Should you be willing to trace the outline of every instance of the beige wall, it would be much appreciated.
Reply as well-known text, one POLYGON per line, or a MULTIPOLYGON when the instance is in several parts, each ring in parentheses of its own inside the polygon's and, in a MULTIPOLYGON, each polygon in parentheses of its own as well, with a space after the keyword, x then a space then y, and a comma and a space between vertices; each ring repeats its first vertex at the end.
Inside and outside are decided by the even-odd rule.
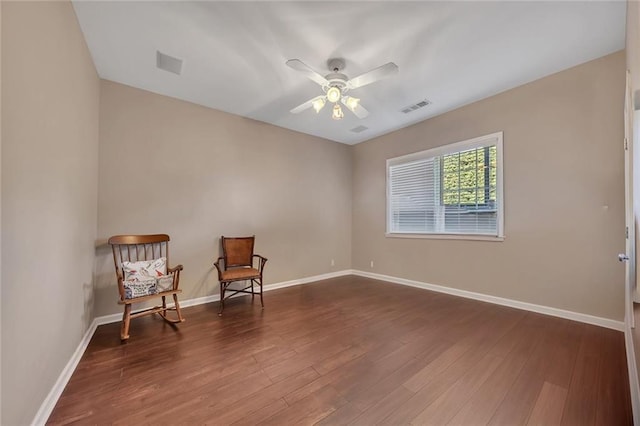
MULTIPOLYGON (((171 237, 171 264, 182 263, 185 269, 181 278, 182 300, 218 293, 218 281, 212 263, 219 254, 219 236, 256 235, 256 252, 269 258, 265 271, 265 282, 269 284, 346 269, 351 266, 351 159, 349 146, 290 131, 259 122, 103 80, 101 89, 99 173, 99 238, 103 241, 116 234, 139 233, 168 233, 171 237)), ((99 247, 97 260, 96 315, 120 313, 122 308, 116 304, 117 293, 113 263, 108 247, 99 247)))
POLYGON ((2 246, 2 425, 29 424, 34 418, 35 414, 77 347, 92 317, 92 278, 97 221, 97 178, 99 81, 71 4, 67 2, 17 3, 2 1, 2 156, 1 160, 2 246))
POLYGON ((618 320, 622 320, 624 312, 624 267, 616 261, 616 255, 624 250, 624 199, 622 146, 625 54, 618 52, 503 93, 390 134, 355 146, 353 150, 353 224, 352 259, 354 269, 368 271, 466 290, 618 320), (487 134, 504 130, 505 242, 385 238, 385 159, 487 134), (376 268, 369 266, 372 259, 376 268))

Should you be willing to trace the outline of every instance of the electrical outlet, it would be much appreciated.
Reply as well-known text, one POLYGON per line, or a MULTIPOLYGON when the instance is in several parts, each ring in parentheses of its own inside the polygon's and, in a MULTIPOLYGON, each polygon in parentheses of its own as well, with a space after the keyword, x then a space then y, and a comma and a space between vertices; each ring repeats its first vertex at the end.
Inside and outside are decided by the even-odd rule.
POLYGON ((333 259, 331 259, 331 266, 335 266, 335 260, 333 259))
POLYGON ((374 262, 375 261, 371 260, 370 265, 371 268, 374 268, 374 262))

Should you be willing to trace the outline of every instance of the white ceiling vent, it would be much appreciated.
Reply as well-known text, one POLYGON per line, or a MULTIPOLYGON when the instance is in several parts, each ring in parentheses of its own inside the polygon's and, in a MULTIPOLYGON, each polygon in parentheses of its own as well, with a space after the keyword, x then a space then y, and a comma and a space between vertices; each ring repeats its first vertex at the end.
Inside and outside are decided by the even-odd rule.
POLYGON ((360 133, 368 129, 369 128, 363 125, 360 125, 352 129, 350 129, 350 131, 356 133, 360 133))
POLYGON ((427 106, 431 104, 431 101, 425 99, 423 100, 418 102, 414 104, 401 109, 401 112, 407 114, 414 111, 427 106))
POLYGON ((164 54, 157 50, 157 68, 180 75, 182 70, 183 60, 164 54))

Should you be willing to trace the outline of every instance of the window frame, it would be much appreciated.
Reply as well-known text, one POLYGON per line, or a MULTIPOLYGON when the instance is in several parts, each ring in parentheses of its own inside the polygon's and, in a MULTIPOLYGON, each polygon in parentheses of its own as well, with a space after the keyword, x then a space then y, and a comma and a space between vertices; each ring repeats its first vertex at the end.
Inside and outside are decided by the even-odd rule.
POLYGON ((504 241, 504 208, 503 131, 494 133, 440 146, 414 153, 392 158, 386 160, 386 228, 385 237, 400 238, 458 239, 469 240, 504 241), (485 147, 496 145, 496 203, 497 225, 497 234, 469 233, 442 233, 420 232, 407 232, 391 231, 392 220, 391 209, 391 193, 390 170, 392 166, 453 154, 464 151, 485 147))

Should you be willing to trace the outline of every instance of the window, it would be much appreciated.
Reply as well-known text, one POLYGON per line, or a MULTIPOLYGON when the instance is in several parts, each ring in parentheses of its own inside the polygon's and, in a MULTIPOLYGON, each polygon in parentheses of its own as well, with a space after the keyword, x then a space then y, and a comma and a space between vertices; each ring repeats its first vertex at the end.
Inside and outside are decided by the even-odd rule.
POLYGON ((502 132, 485 136, 387 160, 387 233, 394 235, 433 235, 476 238, 483 237, 503 239, 502 172, 502 132))

